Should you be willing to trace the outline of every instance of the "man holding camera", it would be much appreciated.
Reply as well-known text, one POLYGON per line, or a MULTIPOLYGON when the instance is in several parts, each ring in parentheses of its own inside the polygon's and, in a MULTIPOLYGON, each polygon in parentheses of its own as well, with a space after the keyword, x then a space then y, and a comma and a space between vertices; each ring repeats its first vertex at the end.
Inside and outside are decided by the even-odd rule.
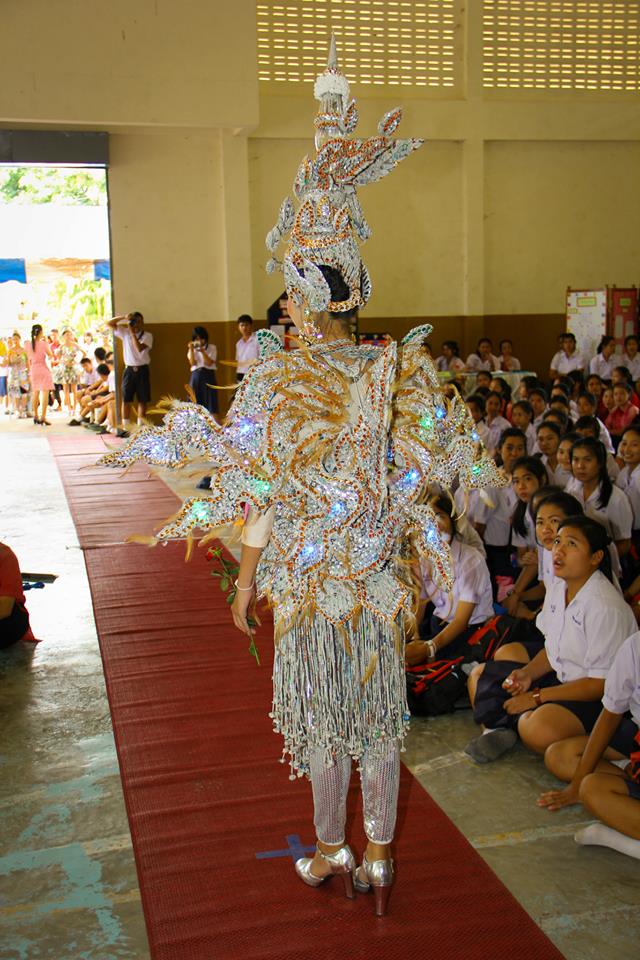
POLYGON ((137 399, 137 424, 143 423, 147 405, 151 397, 149 368, 151 351, 153 343, 153 334, 144 331, 144 318, 140 312, 136 311, 131 313, 114 317, 108 324, 113 329, 114 335, 122 341, 125 367, 122 380, 122 414, 123 426, 126 431, 130 425, 131 404, 137 399))

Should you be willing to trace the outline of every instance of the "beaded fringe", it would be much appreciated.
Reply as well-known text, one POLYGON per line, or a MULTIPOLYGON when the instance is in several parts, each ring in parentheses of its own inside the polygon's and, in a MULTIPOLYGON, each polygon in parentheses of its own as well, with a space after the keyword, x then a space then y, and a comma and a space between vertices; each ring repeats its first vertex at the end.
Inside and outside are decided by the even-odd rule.
POLYGON ((283 763, 289 758, 292 779, 309 774, 310 750, 323 749, 327 765, 345 753, 359 762, 365 751, 369 757, 386 756, 388 740, 403 741, 408 729, 410 717, 406 700, 406 686, 402 648, 398 649, 397 630, 365 609, 357 622, 338 629, 322 617, 304 618, 282 635, 275 649, 272 717, 275 731, 284 736, 283 763))

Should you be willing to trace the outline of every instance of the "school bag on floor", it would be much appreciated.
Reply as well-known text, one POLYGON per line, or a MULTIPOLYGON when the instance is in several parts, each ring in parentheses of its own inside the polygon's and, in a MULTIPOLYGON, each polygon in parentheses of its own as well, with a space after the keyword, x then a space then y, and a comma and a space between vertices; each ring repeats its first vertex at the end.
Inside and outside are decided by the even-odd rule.
POLYGON ((519 622, 509 615, 497 615, 479 627, 468 640, 466 653, 454 659, 440 659, 405 668, 407 687, 407 698, 410 711, 414 716, 435 716, 453 712, 456 708, 456 703, 466 694, 467 674, 463 668, 465 664, 489 661, 499 646, 509 641, 519 622))

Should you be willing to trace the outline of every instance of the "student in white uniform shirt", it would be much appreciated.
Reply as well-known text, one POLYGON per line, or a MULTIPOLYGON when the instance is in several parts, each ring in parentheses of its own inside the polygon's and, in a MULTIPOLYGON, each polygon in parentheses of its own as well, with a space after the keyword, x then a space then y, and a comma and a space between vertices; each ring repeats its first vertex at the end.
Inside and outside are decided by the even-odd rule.
POLYGON ((620 358, 620 364, 626 367, 630 371, 634 384, 640 379, 640 355, 638 338, 633 335, 625 337, 624 346, 624 351, 620 358))
POLYGON ((558 465, 554 472, 554 481, 556 486, 559 486, 566 490, 567 485, 573 478, 573 474, 571 470, 571 450, 573 446, 580 438, 579 434, 573 433, 562 435, 558 448, 557 455, 558 465))
MULTIPOLYGON (((546 593, 557 579, 553 570, 552 549, 560 524, 569 517, 582 515, 582 507, 575 498, 561 491, 547 492, 542 488, 539 497, 533 496, 532 501, 538 545, 538 583, 518 597, 519 601, 513 614, 520 622, 516 638, 501 645, 493 656, 494 662, 507 661, 526 665, 544 648, 544 636, 534 623, 541 610, 546 593)), ((517 742, 514 724, 505 717, 502 726, 490 728, 483 725, 483 734, 471 740, 465 749, 466 754, 480 764, 495 761, 517 742)), ((502 688, 505 672, 503 668, 488 667, 487 676, 481 681, 479 699, 477 693, 478 685, 487 668, 483 662, 473 669, 468 680, 468 690, 472 707, 478 701, 478 716, 486 715, 486 702, 503 700, 502 688)))
POLYGON ((484 418, 485 412, 485 400, 482 394, 473 394, 466 399, 466 406, 474 422, 477 437, 486 447, 488 442, 489 432, 484 418))
POLYGON ((513 466, 512 483, 517 500, 511 521, 511 545, 516 549, 519 572, 514 588, 504 602, 507 612, 514 616, 521 596, 537 577, 537 544, 535 522, 529 508, 532 499, 537 492, 549 484, 546 470, 540 458, 527 456, 519 459, 513 466))
POLYGON ((536 429, 544 419, 544 415, 548 408, 548 399, 546 391, 541 387, 533 387, 528 393, 527 398, 534 412, 533 425, 536 429))
POLYGON ((214 417, 218 412, 218 397, 216 389, 217 349, 215 345, 209 343, 209 337, 207 329, 203 326, 195 326, 192 331, 191 339, 187 345, 187 359, 190 366, 190 385, 197 404, 204 406, 214 417))
POLYGON ((125 316, 117 316, 107 323, 122 343, 125 368, 122 378, 122 419, 125 430, 129 427, 132 402, 137 401, 137 424, 143 424, 147 406, 151 398, 151 392, 149 368, 154 335, 144 330, 144 318, 140 312, 136 311, 125 316))
POLYGON ((465 366, 464 362, 459 355, 459 344, 454 340, 447 340, 442 343, 442 354, 435 359, 436 370, 443 372, 448 372, 457 373, 465 370, 465 366))
MULTIPOLYGON (((513 486, 502 488, 491 487, 480 490, 472 490, 469 495, 469 518, 476 528, 484 542, 494 589, 497 576, 513 576, 510 541, 511 527, 511 517, 516 505, 517 499, 513 486)), ((518 459, 526 454, 526 441, 523 433, 512 427, 502 433, 497 450, 504 471, 510 478, 513 466, 518 459)), ((458 490, 455 503, 460 507, 458 490)))
MULTIPOLYGON (((604 442, 601 437, 597 418, 593 417, 579 417, 575 424, 573 430, 579 437, 586 438, 591 438, 602 442, 606 449, 604 442)), ((620 468, 614 456, 610 451, 606 450, 607 466, 607 472, 612 482, 615 482, 620 472, 620 468)))
POLYGON ((614 449, 610 434, 607 428, 600 418, 597 417, 597 401, 594 395, 586 391, 584 391, 579 394, 576 402, 579 414, 578 420, 585 417, 589 417, 594 419, 598 426, 598 434, 597 438, 601 440, 608 452, 614 453, 614 449))
POLYGON ((511 339, 502 339, 499 343, 500 356, 499 357, 500 367, 499 369, 506 372, 517 371, 521 370, 521 365, 520 360, 513 356, 513 345, 511 339))
POLYGON ((633 531, 632 538, 637 549, 640 544, 640 426, 627 428, 623 433, 618 452, 619 457, 623 460, 624 465, 616 480, 616 484, 627 496, 631 505, 633 514, 633 531))
POLYGON ((558 778, 569 783, 565 789, 545 792, 538 798, 538 805, 552 811, 580 803, 601 822, 584 827, 576 833, 574 838, 577 844, 604 846, 640 860, 640 632, 633 632, 617 651, 605 682, 601 713, 589 737, 584 736, 568 738, 551 745, 545 753, 545 765, 558 778))
POLYGON ((620 560, 630 549, 632 532, 633 516, 631 505, 626 494, 612 483, 607 472, 606 452, 602 443, 594 438, 583 438, 575 443, 571 450, 571 462, 574 478, 566 486, 566 492, 571 493, 582 503, 586 515, 600 522, 615 543, 618 561, 614 568, 614 572, 619 579, 622 572, 620 560))
POLYGON ((487 396, 485 402, 485 415, 484 419, 487 430, 487 437, 484 444, 491 455, 497 450, 500 438, 504 430, 509 429, 511 425, 508 420, 501 415, 500 411, 502 407, 502 397, 500 393, 496 391, 491 391, 487 396))
POLYGON ((241 315, 238 319, 238 326, 241 336, 236 345, 237 381, 241 382, 251 366, 259 357, 259 347, 257 338, 253 331, 253 321, 250 315, 241 315))
POLYGON ((612 376, 613 369, 621 362, 619 357, 615 353, 615 337, 604 335, 601 339, 597 349, 597 355, 590 361, 589 368, 589 373, 598 375, 603 379, 609 380, 612 376))
POLYGON ((535 450, 537 438, 536 431, 533 425, 533 420, 534 414, 532 406, 528 401, 520 400, 512 405, 511 418, 514 427, 519 428, 526 436, 527 454, 531 455, 535 450))
POLYGON ((562 437, 561 430, 558 424, 552 421, 542 421, 536 429, 537 441, 536 445, 548 476, 549 485, 564 487, 568 479, 560 475, 558 483, 555 472, 561 469, 558 459, 558 450, 562 437))
MULTIPOLYGON (((551 744, 569 737, 582 736, 591 731, 598 717, 606 678, 618 650, 636 627, 631 609, 611 581, 607 534, 602 525, 585 516, 568 518, 560 523, 553 547, 553 568, 557 578, 546 593, 543 607, 536 622, 545 639, 545 647, 524 667, 516 664, 503 683, 505 698, 502 715, 517 723, 518 733, 525 746, 542 755, 551 744)), ((479 682, 474 715, 477 720, 482 687, 479 682)), ((488 713, 500 719, 499 710, 494 707, 488 713)), ((508 668, 507 661, 492 667, 508 668)))
POLYGON ((561 341, 562 349, 557 352, 553 357, 550 364, 549 378, 553 381, 558 377, 563 376, 574 370, 584 371, 586 364, 584 357, 577 350, 576 341, 575 336, 571 333, 565 333, 561 341))
POLYGON ((476 548, 464 543, 457 530, 457 525, 453 515, 454 504, 445 494, 430 499, 430 505, 434 511, 441 533, 450 541, 454 573, 453 584, 451 593, 439 589, 432 579, 428 564, 421 564, 422 582, 421 600, 418 608, 417 619, 420 625, 429 600, 435 605, 428 630, 428 639, 410 641, 405 648, 405 659, 409 666, 430 660, 441 659, 453 659, 466 653, 468 639, 476 629, 494 615, 490 578, 485 558, 476 548))
POLYGON ((492 341, 488 338, 481 338, 477 344, 476 352, 469 355, 466 362, 466 369, 471 372, 486 371, 496 371, 500 369, 500 363, 499 358, 492 353, 493 348, 492 341))

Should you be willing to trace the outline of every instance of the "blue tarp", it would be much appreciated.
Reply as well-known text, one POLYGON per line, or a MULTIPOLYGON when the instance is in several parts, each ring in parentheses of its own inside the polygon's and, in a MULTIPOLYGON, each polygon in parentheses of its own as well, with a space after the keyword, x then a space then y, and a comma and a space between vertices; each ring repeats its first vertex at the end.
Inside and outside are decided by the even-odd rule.
POLYGON ((96 280, 102 279, 109 280, 111 279, 110 266, 110 261, 106 260, 96 260, 94 263, 94 276, 96 280))
POLYGON ((26 271, 24 259, 0 259, 0 283, 7 282, 13 280, 26 284, 26 271))

